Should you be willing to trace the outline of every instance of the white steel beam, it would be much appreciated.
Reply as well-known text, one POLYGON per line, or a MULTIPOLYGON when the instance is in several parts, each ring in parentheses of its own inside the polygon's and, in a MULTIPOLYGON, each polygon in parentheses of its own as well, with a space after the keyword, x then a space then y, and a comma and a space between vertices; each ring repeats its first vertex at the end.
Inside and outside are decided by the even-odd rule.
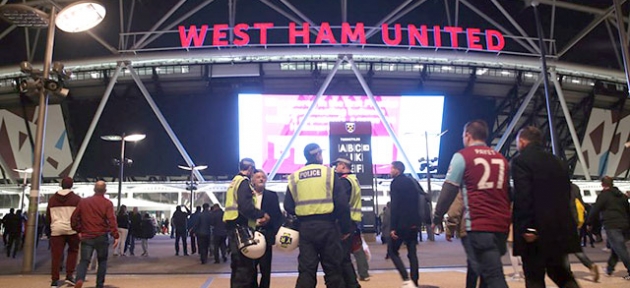
POLYGON ((93 118, 74 160, 70 171, 68 177, 74 177, 81 162, 88 145, 92 137, 94 131, 99 121, 103 111, 106 105, 122 69, 124 63, 119 62, 110 80, 93 118))
POLYGON ((521 27, 515 20, 504 8, 497 0, 491 0, 492 2, 496 7, 508 20, 520 34, 524 37, 526 37, 526 41, 533 47, 536 52, 540 53, 540 49, 521 27))
MULTIPOLYGON (((550 31, 550 35, 549 38, 552 39, 554 39, 555 30, 555 26, 556 6, 556 0, 552 0, 554 1, 552 8, 551 17, 550 31)), ((549 43, 549 46, 548 51, 551 53, 555 54, 556 51, 553 49, 552 44, 553 43, 549 43)))
POLYGON ((17 26, 16 25, 12 25, 0 33, 0 39, 2 39, 6 36, 11 32, 17 28, 17 26))
POLYGON ((347 0, 341 0, 341 14, 342 22, 347 22, 347 0))
MULTIPOLYGON (((380 21, 375 25, 375 27, 366 33, 366 39, 367 39, 376 34, 380 28, 381 25, 388 21, 409 4, 415 0, 407 0, 404 2, 387 15, 380 21)), ((419 0, 417 1, 424 2, 423 0, 419 0)))
POLYGON ((418 181, 420 180, 417 172, 416 171, 415 166, 411 163, 398 139, 396 133, 394 132, 375 99, 370 87, 369 86, 362 75, 353 59, 349 57, 348 61, 351 66, 352 70, 364 91, 372 103, 379 118, 383 124, 394 143, 397 148, 400 152, 406 165, 413 171, 412 177, 418 181))
POLYGON ((623 69, 624 66, 620 54, 619 56, 620 52, 617 48, 616 50, 617 42, 617 41, 615 38, 609 23, 610 21, 605 21, 606 28, 610 38, 613 50, 615 55, 620 69, 623 69))
POLYGON ((505 144, 508 138, 512 133, 517 124, 525 110, 534 96, 539 87, 543 80, 543 76, 541 72, 536 81, 533 85, 514 116, 506 129, 494 149, 496 151, 500 151, 505 144))
MULTIPOLYGON (((131 7, 129 13, 129 17, 126 29, 126 31, 128 34, 131 30, 131 25, 132 25, 135 8, 136 0, 132 0, 131 7)), ((129 35, 124 36, 124 40, 123 45, 124 49, 127 49, 129 41, 128 42, 129 35)))
MULTIPOLYGON (((146 100, 161 124, 178 150, 188 166, 193 167, 196 166, 187 152, 170 126, 151 96, 146 87, 140 78, 131 64, 125 64, 130 73, 130 74, 146 100)), ((193 170, 196 177, 200 182, 204 182, 205 180, 202 174, 197 170, 193 170)))
POLYGON ((450 10, 448 0, 444 0, 444 3, 446 15, 449 27, 450 26, 452 26, 452 21, 450 13, 450 10))
POLYGON ((333 68, 327 76, 317 92, 316 96, 291 137, 289 141, 283 150, 281 155, 278 160, 274 165, 269 173, 268 179, 273 180, 277 172, 280 167, 282 162, 287 155, 293 143, 302 130, 310 115, 316 106, 318 101, 325 92, 331 82, 333 78, 336 74, 340 65, 344 60, 344 58, 340 56, 337 60, 333 68))
POLYGON ((188 0, 181 0, 177 3, 164 15, 153 25, 147 33, 143 35, 143 37, 134 44, 133 49, 140 47, 147 39, 150 36, 172 15, 188 0))
POLYGON ((581 166, 584 172, 584 175, 587 181, 591 180, 590 174, 583 154, 580 142, 575 129, 571 115, 565 100, 562 88, 557 78, 557 73, 552 68, 550 72, 550 77, 553 83, 561 105, 565 118, 574 146, 576 150, 575 152, 577 155, 581 166))
POLYGON ((563 48, 556 56, 561 57, 573 47, 582 39, 595 28, 603 21, 610 16, 611 16, 614 10, 614 6, 607 9, 605 14, 600 15, 597 17, 579 33, 574 36, 563 48))

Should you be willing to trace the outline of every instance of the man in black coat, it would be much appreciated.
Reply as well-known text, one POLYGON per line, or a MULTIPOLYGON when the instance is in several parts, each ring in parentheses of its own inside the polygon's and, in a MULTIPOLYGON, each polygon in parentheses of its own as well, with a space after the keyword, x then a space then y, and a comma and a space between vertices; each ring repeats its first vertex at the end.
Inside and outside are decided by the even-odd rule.
MULTIPOLYGON (((226 246, 227 232, 226 223, 222 221, 224 212, 218 204, 213 204, 210 217, 210 223, 212 227, 212 241, 213 247, 214 263, 216 264, 220 263, 219 252, 220 250, 223 262, 227 262, 226 252, 227 248, 226 246)), ((232 251, 235 253, 240 253, 237 251, 232 251)))
POLYGON ((277 194, 275 192, 265 189, 267 178, 266 172, 258 168, 254 174, 252 181, 254 188, 254 196, 256 199, 256 207, 268 213, 270 217, 270 221, 265 225, 261 226, 258 228, 264 235, 267 246, 265 254, 261 258, 256 260, 255 263, 259 268, 261 275, 259 286, 259 288, 266 288, 270 287, 271 268, 272 258, 272 247, 275 243, 275 238, 276 234, 283 222, 283 216, 279 206, 279 202, 277 194))
POLYGON ((208 203, 203 203, 203 209, 200 210, 198 217, 194 218, 190 228, 194 231, 197 238, 197 243, 199 247, 199 252, 201 264, 207 263, 208 254, 210 245, 211 230, 212 222, 212 215, 208 203))
POLYGON ((183 248, 184 256, 188 256, 187 243, 187 220, 189 215, 191 214, 189 209, 185 205, 181 205, 176 207, 176 211, 174 213, 172 217, 172 222, 175 228, 175 233, 176 237, 175 242, 175 255, 178 256, 179 254, 179 241, 181 238, 183 248), (186 212, 182 211, 181 207, 185 208, 186 212))
POLYGON ((511 170, 514 183, 513 227, 514 255, 522 257, 524 273, 527 287, 545 287, 545 270, 552 280, 560 287, 579 287, 568 264, 568 254, 582 251, 577 233, 577 224, 570 211, 571 191, 569 175, 562 161, 542 148, 542 132, 531 125, 520 130, 517 137, 517 148, 520 154, 513 158, 511 164, 511 170))

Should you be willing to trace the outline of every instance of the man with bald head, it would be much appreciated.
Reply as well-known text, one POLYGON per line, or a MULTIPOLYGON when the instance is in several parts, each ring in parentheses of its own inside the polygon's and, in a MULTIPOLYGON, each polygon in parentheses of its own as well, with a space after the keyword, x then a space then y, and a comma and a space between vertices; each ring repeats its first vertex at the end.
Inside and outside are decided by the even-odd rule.
POLYGON ((83 285, 89 262, 94 251, 97 253, 98 265, 96 284, 96 288, 104 287, 105 276, 107 267, 108 250, 110 233, 114 239, 113 247, 116 248, 119 242, 119 237, 117 223, 112 202, 105 197, 106 189, 106 183, 103 181, 97 181, 94 187, 94 195, 90 197, 83 199, 72 214, 71 221, 72 229, 79 233, 81 240, 81 247, 80 251, 81 259, 77 269, 77 279, 75 287, 81 288, 83 285))

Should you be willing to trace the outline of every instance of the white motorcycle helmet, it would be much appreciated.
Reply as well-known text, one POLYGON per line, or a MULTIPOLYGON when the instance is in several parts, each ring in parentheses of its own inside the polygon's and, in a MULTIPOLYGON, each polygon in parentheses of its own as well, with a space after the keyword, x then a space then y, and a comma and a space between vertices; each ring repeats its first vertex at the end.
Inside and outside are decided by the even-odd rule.
POLYGON ((298 247, 299 241, 299 232, 293 229, 283 226, 281 226, 276 235, 276 245, 278 249, 285 252, 289 252, 294 250, 298 247))
MULTIPOLYGON (((266 241, 264 236, 261 232, 257 231, 253 232, 253 236, 251 233, 251 230, 249 230, 249 238, 243 238, 239 239, 239 243, 238 247, 241 253, 246 257, 252 259, 258 259, 262 257, 265 253, 266 249, 266 241)), ((242 234, 239 234, 240 237, 242 234)))

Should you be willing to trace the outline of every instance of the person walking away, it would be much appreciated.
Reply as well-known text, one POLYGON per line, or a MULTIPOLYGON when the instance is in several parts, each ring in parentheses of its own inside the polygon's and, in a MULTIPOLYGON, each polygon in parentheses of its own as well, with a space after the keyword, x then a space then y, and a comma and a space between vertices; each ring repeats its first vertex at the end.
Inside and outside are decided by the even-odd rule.
POLYGON ((143 253, 140 255, 144 257, 149 257, 148 240, 153 238, 155 236, 157 228, 155 224, 154 225, 154 220, 149 213, 144 213, 143 217, 141 221, 141 231, 140 236, 143 253))
POLYGON ((12 215, 7 219, 5 231, 8 235, 8 244, 6 248, 6 253, 8 257, 16 258, 17 251, 21 248, 21 242, 23 231, 23 227, 24 219, 22 215, 22 210, 17 210, 15 214, 12 215))
POLYGON ((326 286, 330 288, 344 288, 345 284, 341 270, 341 257, 343 250, 340 240, 348 238, 353 230, 350 217, 349 200, 339 181, 335 179, 334 171, 329 167, 322 165, 323 161, 322 150, 317 143, 309 143, 304 149, 304 155, 307 161, 306 165, 290 175, 284 202, 285 211, 290 215, 296 215, 300 222, 299 231, 300 235, 299 244, 297 288, 314 288, 317 284, 316 274, 319 262, 324 270, 326 286))
POLYGON ((127 238, 129 242, 128 246, 129 248, 129 255, 131 256, 135 256, 135 241, 137 238, 138 240, 141 233, 141 226, 142 216, 139 212, 137 207, 133 207, 132 213, 130 217, 130 230, 128 234, 127 238))
POLYGON ((462 135, 464 148, 453 155, 435 210, 432 228, 441 227, 443 217, 461 189, 462 196, 464 200, 464 219, 468 240, 463 243, 469 245, 471 259, 473 264, 478 263, 475 273, 481 277, 488 287, 495 288, 508 288, 504 275, 501 257, 507 252, 506 241, 509 230, 511 211, 510 207, 508 162, 502 155, 487 146, 488 126, 484 120, 474 120, 466 124, 462 135))
MULTIPOLYGON (((571 187, 571 198, 570 202, 571 212, 574 219, 577 224, 578 233, 584 225, 585 219, 585 206, 578 186, 573 183, 570 183, 571 187)), ((581 251, 574 253, 574 254, 583 265, 588 268, 592 275, 594 282, 598 282, 599 278, 599 266, 589 259, 587 255, 582 251, 584 249, 580 248, 581 251)))
POLYGON ((75 279, 73 276, 76 267, 80 241, 78 233, 71 228, 71 217, 76 208, 81 200, 81 197, 75 194, 72 190, 73 182, 72 178, 67 177, 62 179, 61 184, 62 189, 58 191, 48 199, 48 204, 46 210, 45 224, 49 227, 50 235, 49 239, 51 254, 51 287, 58 287, 58 283, 60 279, 60 273, 65 247, 68 245, 65 269, 66 273, 65 282, 71 285, 75 285, 75 279))
POLYGON ((3 236, 2 234, 3 241, 5 248, 8 246, 8 240, 9 232, 8 234, 9 229, 7 228, 10 222, 9 218, 10 219, 15 214, 15 210, 14 208, 10 208, 9 213, 3 216, 2 220, 3 232, 3 236))
POLYGON ((252 177, 255 170, 255 162, 250 158, 243 158, 239 163, 240 172, 234 177, 226 194, 226 211, 223 216, 223 220, 227 225, 229 243, 231 251, 231 269, 230 282, 232 288, 237 288, 254 287, 257 280, 257 275, 253 260, 243 255, 239 248, 239 240, 237 236, 237 229, 247 227, 253 230, 256 226, 265 225, 270 220, 270 216, 262 210, 256 208, 252 190, 250 177, 252 177))
POLYGON ((520 130, 517 135, 517 149, 520 153, 511 160, 511 171, 514 184, 513 225, 514 255, 518 255, 522 258, 526 287, 545 287, 545 273, 557 286, 569 288, 579 287, 573 275, 568 260, 568 254, 576 253, 581 251, 577 231, 577 225, 570 208, 571 194, 571 188, 568 170, 559 158, 544 150, 542 143, 543 135, 537 127, 529 126, 520 130))
POLYGON ((630 257, 626 246, 625 241, 630 233, 630 205, 628 202, 628 197, 615 186, 612 178, 607 176, 601 180, 603 190, 598 196, 587 221, 587 229, 591 229, 592 225, 598 221, 600 216, 600 211, 603 219, 603 225, 607 236, 607 240, 611 247, 611 253, 607 263, 606 274, 610 277, 613 273, 617 263, 620 259, 629 273, 622 279, 630 281, 630 257))
POLYGON ((115 252, 114 250, 114 256, 125 256, 126 251, 127 249, 127 245, 126 241, 130 225, 130 221, 129 216, 126 205, 121 205, 117 215, 117 223, 120 239, 123 240, 121 244, 115 252))
POLYGON ((227 230, 226 225, 223 221, 224 212, 218 204, 213 204, 211 212, 211 217, 210 221, 212 228, 212 236, 214 263, 216 264, 220 263, 219 259, 223 259, 223 263, 227 262, 226 251, 227 230), (221 253, 222 258, 219 258, 219 250, 221 253))
POLYGON ((418 241, 418 230, 420 226, 419 201, 419 192, 413 179, 404 175, 405 167, 403 163, 399 161, 395 161, 391 163, 390 175, 393 179, 390 185, 391 207, 391 211, 390 236, 391 240, 388 246, 388 252, 391 259, 399 273, 403 281, 402 288, 417 287, 419 278, 418 269, 417 247, 418 241), (410 277, 400 257, 399 251, 403 243, 407 246, 407 255, 410 265, 410 277))
MULTIPOLYGON (((384 207, 381 218, 382 218, 381 223, 381 240, 383 244, 387 245, 391 241, 390 234, 391 228, 390 230, 391 214, 391 210, 390 208, 391 202, 387 202, 386 207, 384 207)), ((387 249, 385 260, 389 259, 389 250, 387 249)))
POLYGON ((187 223, 188 215, 190 215, 190 211, 187 207, 183 205, 178 205, 174 213, 172 219, 175 229, 175 255, 178 256, 179 254, 179 245, 180 239, 182 242, 184 256, 188 256, 187 243, 187 223), (186 211, 186 212, 182 211, 182 206, 186 211))
POLYGON ((197 239, 201 264, 206 264, 207 262, 210 243, 212 219, 212 214, 208 207, 210 207, 208 203, 204 203, 200 213, 194 220, 192 228, 195 232, 197 239))
POLYGON ((267 212, 270 218, 266 225, 259 226, 257 230, 261 232, 265 237, 266 245, 266 250, 263 256, 259 259, 255 260, 255 265, 260 272, 261 276, 260 280, 258 284, 258 288, 269 288, 270 284, 272 263, 272 247, 275 243, 275 237, 280 227, 284 221, 282 213, 279 204, 278 196, 275 192, 265 189, 267 180, 267 175, 265 171, 261 169, 256 169, 253 176, 252 181, 254 189, 254 193, 256 208, 267 212))
POLYGON ((195 232, 193 228, 193 224, 197 219, 199 216, 201 212, 201 206, 196 206, 195 213, 191 214, 187 221, 187 230, 190 237, 191 249, 191 254, 193 255, 197 252, 198 248, 197 238, 195 232))
POLYGON ((97 181, 94 187, 94 195, 81 200, 72 215, 71 220, 71 225, 72 229, 80 233, 81 245, 81 259, 77 271, 77 279, 75 288, 79 288, 83 287, 89 262, 94 251, 96 251, 98 261, 98 265, 96 281, 96 287, 100 288, 104 287, 105 278, 107 270, 107 264, 109 240, 109 233, 114 239, 113 248, 115 249, 119 244, 119 237, 116 219, 112 202, 105 197, 106 189, 106 183, 103 181, 97 181))

